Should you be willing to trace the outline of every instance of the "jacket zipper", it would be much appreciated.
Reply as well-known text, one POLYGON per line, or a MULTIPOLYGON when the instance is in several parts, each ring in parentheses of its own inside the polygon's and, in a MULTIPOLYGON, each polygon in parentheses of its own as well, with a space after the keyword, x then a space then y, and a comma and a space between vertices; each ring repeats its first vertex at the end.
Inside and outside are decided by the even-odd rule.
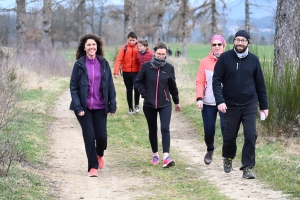
POLYGON ((167 94, 164 88, 164 92, 166 99, 166 101, 169 101, 167 94))
POLYGON ((94 92, 94 79, 95 73, 94 75, 95 72, 94 67, 95 69, 94 61, 93 59, 92 64, 92 81, 91 96, 91 108, 93 108, 93 102, 94 98, 93 100, 94 96, 93 98, 94 92))
MULTIPOLYGON (((239 87, 239 77, 240 79, 239 74, 239 63, 237 63, 237 67, 236 70, 237 68, 238 78, 238 82, 237 83, 239 87)), ((239 105, 238 101, 239 102, 238 100, 237 105, 239 105)), ((240 61, 241 61, 241 60, 240 59, 240 61)), ((239 90, 238 91, 239 93, 239 90)), ((239 99, 239 98, 238 97, 238 99, 239 99)))
POLYGON ((155 108, 157 108, 158 104, 158 89, 159 77, 160 69, 158 69, 157 79, 156 86, 156 93, 155 104, 155 108))

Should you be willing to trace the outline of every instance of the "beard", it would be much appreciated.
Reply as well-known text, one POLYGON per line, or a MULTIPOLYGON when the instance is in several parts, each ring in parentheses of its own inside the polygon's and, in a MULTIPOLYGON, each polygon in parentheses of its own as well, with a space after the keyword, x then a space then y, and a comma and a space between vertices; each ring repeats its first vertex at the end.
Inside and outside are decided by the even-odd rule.
POLYGON ((244 53, 248 47, 248 45, 241 50, 237 49, 237 46, 239 45, 235 45, 234 47, 236 51, 236 52, 240 53, 244 53))

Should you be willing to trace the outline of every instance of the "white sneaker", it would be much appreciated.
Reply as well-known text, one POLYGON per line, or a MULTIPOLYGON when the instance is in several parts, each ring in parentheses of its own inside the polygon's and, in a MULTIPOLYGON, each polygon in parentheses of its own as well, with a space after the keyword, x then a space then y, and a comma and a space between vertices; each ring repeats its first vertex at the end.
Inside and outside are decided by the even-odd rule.
POLYGON ((134 111, 131 109, 130 108, 128 113, 130 114, 134 114, 134 111))
POLYGON ((140 113, 140 109, 138 105, 135 106, 135 111, 136 113, 140 113))

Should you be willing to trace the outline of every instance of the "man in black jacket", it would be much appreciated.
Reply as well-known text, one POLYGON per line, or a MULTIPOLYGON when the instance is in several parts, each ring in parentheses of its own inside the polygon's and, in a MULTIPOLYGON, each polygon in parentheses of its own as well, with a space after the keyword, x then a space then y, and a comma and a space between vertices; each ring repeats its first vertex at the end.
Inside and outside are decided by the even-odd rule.
POLYGON ((257 136, 256 129, 256 117, 258 109, 257 101, 259 102, 260 114, 266 117, 268 116, 268 104, 266 88, 262 71, 259 60, 257 56, 249 52, 248 46, 250 41, 250 36, 246 31, 240 30, 235 34, 234 43, 234 48, 220 55, 214 70, 213 81, 213 91, 219 111, 224 113, 225 126, 225 130, 223 134, 223 142, 222 155, 224 158, 224 172, 229 173, 232 169, 232 161, 235 157, 237 148, 236 141, 241 122, 244 130, 244 143, 242 153, 242 166, 239 170, 243 170, 243 178, 251 179, 255 179, 252 169, 255 165, 255 148, 257 136))

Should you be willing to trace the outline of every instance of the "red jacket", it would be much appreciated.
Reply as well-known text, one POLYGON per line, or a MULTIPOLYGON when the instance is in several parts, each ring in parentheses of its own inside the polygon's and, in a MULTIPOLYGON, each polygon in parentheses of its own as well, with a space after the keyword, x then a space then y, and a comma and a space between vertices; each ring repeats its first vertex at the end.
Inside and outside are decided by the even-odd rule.
POLYGON ((137 57, 137 62, 140 70, 143 64, 144 63, 151 60, 153 56, 153 52, 151 52, 151 51, 148 47, 144 53, 138 52, 137 57))
POLYGON ((122 64, 122 71, 125 72, 139 72, 139 67, 137 63, 137 55, 138 53, 137 44, 133 46, 131 46, 128 42, 127 45, 127 49, 125 53, 124 54, 124 49, 125 45, 121 46, 121 47, 116 58, 114 65, 114 73, 112 74, 119 74, 120 67, 122 64))

